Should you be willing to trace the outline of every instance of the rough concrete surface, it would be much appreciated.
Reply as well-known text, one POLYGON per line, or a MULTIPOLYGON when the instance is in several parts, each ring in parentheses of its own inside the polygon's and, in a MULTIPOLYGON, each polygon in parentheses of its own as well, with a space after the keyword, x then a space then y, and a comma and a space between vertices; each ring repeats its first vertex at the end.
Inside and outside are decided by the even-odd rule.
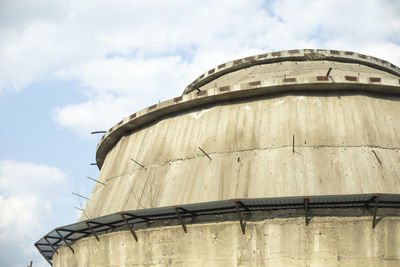
MULTIPOLYGON (((383 60, 346 51, 305 49, 269 53, 225 63, 203 74, 186 88, 183 95, 136 112, 110 128, 100 141, 96 153, 96 160, 101 171, 96 184, 80 220, 85 220, 121 211, 230 199, 371 193, 400 193, 400 68, 383 60)), ((304 225, 304 218, 279 218, 247 222, 246 235, 242 235, 238 221, 209 222, 189 225, 186 235, 180 226, 160 226, 137 230, 139 242, 135 242, 129 230, 101 235, 99 243, 94 237, 82 239, 73 244, 75 255, 66 247, 61 247, 53 257, 54 266, 400 266, 400 217, 384 217, 373 230, 371 218, 348 214, 343 217, 314 217, 308 227, 304 225)))
POLYGON ((379 97, 368 95, 354 95, 332 94, 312 95, 302 94, 248 99, 244 101, 211 106, 170 117, 123 137, 107 156, 99 177, 106 186, 97 183, 81 219, 96 217, 119 211, 226 199, 331 194, 384 193, 398 193, 400 186, 400 102, 398 97, 379 97), (211 162, 197 147, 210 154, 211 162), (293 135, 295 135, 295 153, 292 152, 293 135), (140 162, 147 170, 134 163, 131 159, 140 162))
POLYGON ((118 232, 100 236, 100 243, 94 237, 82 239, 73 245, 75 255, 66 247, 59 249, 59 254, 54 254, 54 267, 65 266, 85 266, 89 267, 102 266, 232 266, 349 266, 400 266, 400 237, 397 233, 400 229, 400 219, 396 217, 384 217, 375 229, 371 229, 371 217, 349 217, 345 218, 327 217, 325 218, 313 218, 308 226, 304 226, 304 218, 275 219, 256 222, 248 222, 246 228, 246 234, 243 236, 238 222, 187 225, 188 231, 186 235, 180 226, 171 226, 153 229, 136 230, 140 242, 135 242, 129 231, 118 232))

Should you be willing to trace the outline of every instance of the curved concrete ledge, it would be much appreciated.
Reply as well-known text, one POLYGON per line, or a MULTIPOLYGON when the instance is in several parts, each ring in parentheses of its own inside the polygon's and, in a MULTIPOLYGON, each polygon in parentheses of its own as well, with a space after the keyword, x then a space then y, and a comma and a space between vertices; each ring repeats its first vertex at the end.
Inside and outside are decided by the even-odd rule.
POLYGON ((292 50, 287 50, 262 54, 248 57, 224 63, 202 74, 184 90, 184 94, 187 94, 216 79, 221 76, 231 72, 250 67, 263 64, 268 64, 287 61, 321 61, 323 60, 350 63, 356 63, 384 71, 400 77, 400 68, 391 63, 381 59, 370 56, 348 51, 317 49, 296 49, 292 50))
POLYGON ((166 116, 205 105, 221 102, 263 95, 301 91, 308 92, 334 91, 341 92, 360 92, 395 95, 400 95, 400 79, 383 77, 369 76, 356 77, 358 76, 344 75, 346 76, 330 76, 330 78, 323 76, 294 77, 278 79, 259 80, 247 83, 237 84, 233 86, 224 86, 199 92, 195 91, 185 95, 156 104, 133 114, 121 121, 110 129, 107 132, 101 139, 98 145, 96 153, 96 158, 97 166, 101 169, 107 154, 118 141, 123 136, 145 125, 156 121, 166 116))

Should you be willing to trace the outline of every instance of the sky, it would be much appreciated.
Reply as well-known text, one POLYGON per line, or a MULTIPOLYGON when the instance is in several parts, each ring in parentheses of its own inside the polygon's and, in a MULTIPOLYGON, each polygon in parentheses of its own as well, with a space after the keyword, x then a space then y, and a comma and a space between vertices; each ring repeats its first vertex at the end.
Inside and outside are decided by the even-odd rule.
POLYGON ((96 144, 102 135, 90 135, 91 131, 109 129, 124 117, 153 104, 181 95, 185 87, 204 72, 224 62, 256 54, 287 49, 322 48, 353 51, 382 58, 400 67, 400 0, 337 0, 333 1, 315 0, 220 0, 184 1, 172 0, 156 1, 116 0, 112 1, 96 0, 0 0, 0 254, 0 266, 27 266, 32 259, 34 266, 48 266, 32 244, 56 227, 76 222, 80 215, 79 208, 86 204, 71 192, 89 196, 94 182, 85 177, 98 177, 98 168, 89 164, 95 161, 96 144))

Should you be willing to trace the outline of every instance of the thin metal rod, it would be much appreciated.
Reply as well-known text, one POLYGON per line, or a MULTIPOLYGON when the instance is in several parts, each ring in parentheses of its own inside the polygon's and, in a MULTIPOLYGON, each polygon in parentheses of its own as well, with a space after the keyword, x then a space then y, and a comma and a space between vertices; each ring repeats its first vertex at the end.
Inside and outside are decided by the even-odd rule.
POLYGON ((130 231, 132 235, 136 241, 137 242, 138 242, 138 238, 136 234, 131 226, 128 222, 123 212, 120 212, 120 214, 124 221, 130 231))
POLYGON ((236 211, 238 216, 238 220, 239 218, 242 233, 245 234, 245 224, 244 224, 242 216, 240 211, 239 204, 240 201, 238 200, 234 200, 235 205, 236 207, 236 211))
POLYGON ((378 156, 374 150, 372 150, 373 153, 378 161, 381 166, 382 164, 382 163, 378 156))
POLYGON ((146 167, 141 164, 135 160, 131 158, 131 160, 140 166, 144 169, 147 170, 146 167))
POLYGON ((106 131, 94 131, 90 133, 93 134, 97 134, 102 133, 106 133, 106 131))
POLYGON ((97 163, 90 163, 90 165, 95 166, 93 165, 97 165, 97 163))
POLYGON ((309 202, 309 197, 307 196, 305 196, 304 199, 305 216, 305 225, 308 226, 309 220, 308 220, 309 202))
POLYGON ((186 225, 184 223, 179 211, 179 208, 175 206, 174 208, 176 213, 181 225, 182 225, 182 227, 185 233, 187 233, 186 225))
POLYGON ((37 244, 35 244, 35 246, 38 250, 39 252, 52 267, 52 263, 44 254, 37 244))
POLYGON ((55 230, 56 232, 59 236, 69 248, 72 252, 74 255, 74 251, 73 249, 69 243, 67 241, 61 234, 58 229, 55 230))
POLYGON ((84 211, 84 209, 78 207, 74 207, 74 208, 79 210, 84 211))
POLYGON ((326 75, 327 76, 329 76, 331 71, 332 71, 332 68, 330 67, 326 75))
POLYGON ((210 156, 200 147, 197 147, 209 158, 210 162, 212 160, 210 156))
POLYGON ((76 193, 73 192, 71 193, 79 197, 89 200, 90 199, 86 197, 76 193))
POLYGON ((377 194, 375 199, 375 203, 374 214, 372 228, 374 229, 376 225, 376 220, 378 205, 379 199, 379 195, 377 194))
POLYGON ((88 176, 87 177, 87 178, 93 181, 101 184, 105 186, 106 184, 99 181, 95 179, 88 176))
POLYGON ((87 221, 86 223, 89 228, 91 232, 95 237, 97 240, 98 242, 99 240, 98 235, 96 233, 93 229, 91 225, 90 226, 90 222, 87 221))
POLYGON ((295 151, 294 147, 295 141, 295 135, 293 135, 292 146, 292 150, 293 154, 295 151))
POLYGON ((194 84, 194 88, 199 92, 202 91, 196 86, 198 85, 194 84))
POLYGON ((53 249, 54 253, 55 251, 58 256, 58 252, 47 238, 48 237, 44 237, 44 239, 50 246, 50 247, 53 249))

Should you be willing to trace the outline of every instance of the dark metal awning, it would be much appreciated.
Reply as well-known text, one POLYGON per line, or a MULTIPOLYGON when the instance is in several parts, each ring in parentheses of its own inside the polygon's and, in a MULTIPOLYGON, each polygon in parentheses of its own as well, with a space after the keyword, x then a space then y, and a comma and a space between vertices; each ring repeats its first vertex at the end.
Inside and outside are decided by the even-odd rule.
POLYGON ((290 210, 303 210, 307 225, 309 221, 309 210, 317 209, 370 208, 374 209, 373 216, 373 227, 375 227, 375 221, 377 209, 387 208, 396 209, 400 208, 400 194, 356 194, 354 195, 337 195, 315 196, 284 197, 274 198, 261 198, 226 200, 192 204, 186 204, 174 206, 146 209, 125 211, 104 216, 56 228, 41 238, 35 245, 44 258, 51 264, 53 255, 59 247, 66 246, 73 252, 72 244, 77 241, 85 237, 94 236, 98 241, 98 235, 115 231, 127 229, 130 230, 134 238, 138 241, 136 234, 131 226, 135 224, 167 220, 178 220, 186 233, 186 226, 183 219, 198 216, 207 216, 230 213, 236 213, 241 226, 242 232, 245 233, 245 225, 243 221, 243 213, 255 211, 290 210))

